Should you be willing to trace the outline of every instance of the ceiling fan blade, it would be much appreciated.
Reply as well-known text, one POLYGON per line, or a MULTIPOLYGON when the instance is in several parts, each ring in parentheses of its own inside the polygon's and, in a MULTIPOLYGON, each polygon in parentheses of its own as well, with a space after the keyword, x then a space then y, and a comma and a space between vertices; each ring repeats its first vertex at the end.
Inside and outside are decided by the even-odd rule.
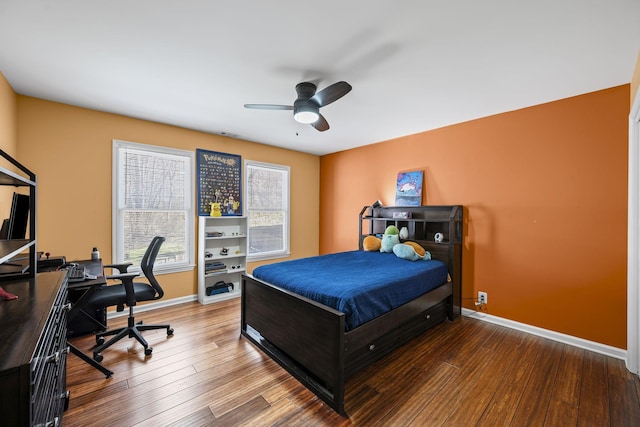
POLYGON ((323 117, 320 113, 319 118, 316 122, 310 124, 312 126, 319 131, 325 131, 329 129, 330 127, 328 123, 324 117, 323 117))
POLYGON ((281 105, 269 104, 245 104, 244 107, 250 109, 276 110, 292 110, 295 108, 292 106, 281 105))
POLYGON ((348 93, 352 88, 352 86, 346 82, 340 81, 329 86, 314 95, 309 99, 315 102, 321 107, 325 106, 339 99, 348 93))

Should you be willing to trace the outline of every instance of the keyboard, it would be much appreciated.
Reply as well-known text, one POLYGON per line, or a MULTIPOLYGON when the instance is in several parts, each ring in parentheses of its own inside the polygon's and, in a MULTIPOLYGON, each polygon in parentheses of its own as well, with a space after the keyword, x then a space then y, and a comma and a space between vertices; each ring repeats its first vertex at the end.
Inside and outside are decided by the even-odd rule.
POLYGON ((72 264, 66 267, 68 281, 69 283, 80 282, 86 280, 91 280, 96 279, 96 276, 88 273, 85 267, 77 264, 72 264))

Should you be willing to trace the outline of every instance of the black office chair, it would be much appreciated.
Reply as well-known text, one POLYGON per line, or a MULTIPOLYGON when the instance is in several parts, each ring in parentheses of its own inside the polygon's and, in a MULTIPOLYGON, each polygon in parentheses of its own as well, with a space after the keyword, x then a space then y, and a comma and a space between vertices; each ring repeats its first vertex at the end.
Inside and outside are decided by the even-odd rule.
POLYGON ((140 267, 149 283, 134 281, 139 275, 135 273, 128 273, 127 270, 131 263, 106 265, 103 267, 118 269, 120 273, 106 278, 120 280, 121 284, 105 285, 95 291, 88 302, 89 307, 104 308, 111 306, 117 306, 117 311, 123 311, 125 305, 129 307, 128 325, 126 327, 95 334, 97 347, 93 351, 93 358, 99 362, 103 359, 101 352, 124 337, 135 338, 142 344, 145 350, 145 355, 150 355, 153 347, 149 347, 147 342, 142 336, 140 332, 155 329, 167 329, 167 335, 172 336, 174 331, 168 324, 154 325, 144 325, 141 321, 136 324, 133 309, 137 302, 161 299, 165 293, 153 274, 153 269, 156 257, 165 238, 157 235, 152 240, 142 259, 140 267), (103 337, 114 335, 106 344, 103 337))

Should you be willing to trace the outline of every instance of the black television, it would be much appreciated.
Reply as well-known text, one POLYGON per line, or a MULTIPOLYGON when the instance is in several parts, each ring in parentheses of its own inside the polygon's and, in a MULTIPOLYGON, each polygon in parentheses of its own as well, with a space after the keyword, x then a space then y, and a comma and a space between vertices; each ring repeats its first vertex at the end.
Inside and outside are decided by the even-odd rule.
POLYGON ((4 220, 0 234, 0 239, 25 239, 29 216, 30 206, 30 199, 29 195, 14 193, 13 196, 9 218, 4 220))

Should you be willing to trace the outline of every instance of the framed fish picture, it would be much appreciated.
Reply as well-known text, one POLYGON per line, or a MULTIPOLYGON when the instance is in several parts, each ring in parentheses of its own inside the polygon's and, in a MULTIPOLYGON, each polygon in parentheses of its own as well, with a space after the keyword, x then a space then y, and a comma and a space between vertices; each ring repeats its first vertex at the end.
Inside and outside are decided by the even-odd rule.
POLYGON ((413 171, 409 172, 401 172, 397 174, 395 205, 398 206, 421 206, 422 202, 423 171, 413 171))

